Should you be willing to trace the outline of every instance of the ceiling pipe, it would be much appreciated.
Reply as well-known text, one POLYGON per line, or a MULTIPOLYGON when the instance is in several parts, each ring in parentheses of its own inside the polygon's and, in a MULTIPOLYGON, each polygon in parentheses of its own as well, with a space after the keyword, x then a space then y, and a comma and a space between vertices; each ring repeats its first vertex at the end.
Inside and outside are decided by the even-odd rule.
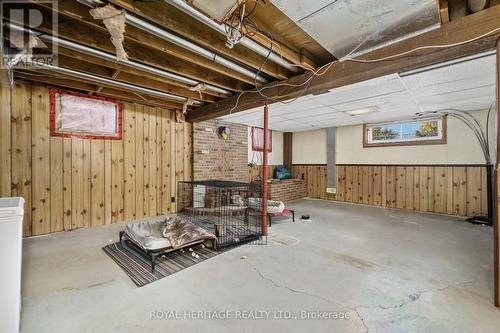
MULTIPOLYGON (((119 88, 124 88, 133 91, 168 99, 178 102, 183 103, 187 101, 187 98, 180 96, 156 90, 143 87, 98 76, 82 72, 77 71, 67 68, 46 64, 47 63, 30 62, 29 66, 44 69, 52 71, 70 76, 81 79, 88 80, 101 84, 119 88)), ((195 100, 195 104, 204 105, 204 103, 195 100)))
MULTIPOLYGON (((124 65, 143 71, 168 79, 183 83, 192 86, 200 85, 200 82, 192 79, 156 68, 145 64, 130 60, 117 61, 116 55, 95 49, 47 34, 20 26, 10 22, 6 24, 10 29, 31 34, 45 41, 56 44, 69 49, 105 60, 124 65)), ((203 83, 206 89, 213 92, 228 95, 232 95, 232 92, 215 86, 203 83)))
MULTIPOLYGON (((242 37, 239 43, 240 44, 259 54, 264 57, 268 57, 269 60, 283 67, 292 72, 296 73, 300 72, 299 67, 284 59, 278 54, 274 52, 270 52, 269 48, 265 47, 258 43, 247 37, 242 37)), ((165 0, 165 1, 199 21, 203 23, 222 34, 226 35, 226 24, 219 24, 195 9, 182 0, 165 0)))
MULTIPOLYGON (((126 22, 131 25, 136 27, 153 35, 202 56, 241 74, 256 80, 258 82, 264 84, 270 82, 267 78, 257 72, 250 70, 231 60, 227 59, 198 45, 182 38, 167 31, 140 18, 127 13, 126 14, 126 22)), ((80 2, 88 6, 93 7, 97 4, 101 4, 101 1, 81 0, 80 2)))
POLYGON ((475 13, 490 7, 490 0, 468 0, 466 1, 467 5, 467 12, 468 14, 475 13))
POLYGON ((201 47, 176 35, 170 33, 135 16, 126 13, 126 22, 149 33, 197 54, 202 56, 226 67, 234 71, 256 80, 258 82, 264 84, 269 82, 269 80, 257 72, 248 69, 230 60, 220 56, 217 54, 201 47))

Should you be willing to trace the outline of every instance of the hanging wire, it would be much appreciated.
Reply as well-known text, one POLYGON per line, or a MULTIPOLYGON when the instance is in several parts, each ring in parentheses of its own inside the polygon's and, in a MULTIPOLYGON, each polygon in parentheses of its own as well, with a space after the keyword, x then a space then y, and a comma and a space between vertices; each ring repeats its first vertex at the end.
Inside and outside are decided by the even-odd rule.
POLYGON ((482 151, 486 162, 489 166, 492 163, 489 142, 489 122, 491 114, 491 111, 495 103, 493 102, 490 107, 487 114, 486 127, 486 131, 484 131, 480 123, 477 118, 472 115, 464 110, 454 109, 442 109, 434 111, 421 112, 416 114, 417 117, 421 118, 429 115, 433 117, 438 116, 443 116, 457 119, 463 123, 471 130, 478 141, 480 145, 482 151))
MULTIPOLYGON (((326 64, 311 72, 311 75, 300 84, 282 83, 276 82, 276 84, 272 84, 259 88, 254 77, 255 89, 242 91, 238 95, 235 104, 230 108, 229 115, 238 107, 241 98, 244 94, 253 93, 257 93, 266 99, 286 104, 294 102, 299 98, 305 95, 311 83, 314 78, 326 74, 332 68, 334 64, 345 62, 372 63, 387 61, 406 56, 415 52, 423 50, 441 49, 453 47, 473 42, 500 31, 500 28, 496 28, 473 38, 459 42, 439 45, 428 45, 414 48, 403 52, 380 58, 370 59, 351 58, 351 55, 362 45, 368 40, 369 35, 353 50, 343 57, 326 64), (274 97, 268 96, 263 93, 266 90, 280 87, 291 87, 296 88, 305 87, 299 95, 293 99, 288 101, 279 101, 280 96, 274 97)), ((261 72, 262 68, 267 62, 272 52, 275 43, 271 33, 263 31, 249 18, 250 14, 246 15, 237 14, 240 19, 239 23, 241 26, 242 36, 251 36, 257 32, 262 34, 269 39, 271 44, 269 48, 269 53, 265 58, 257 73, 261 72), (256 30, 252 32, 248 27, 250 27, 256 30)), ((282 52, 279 52, 280 55, 283 60, 282 52)), ((293 65, 299 67, 304 67, 301 65, 293 65)), ((238 14, 242 11, 236 11, 238 14)), ((234 20, 230 19, 230 22, 234 20)), ((254 8, 252 12, 256 9, 254 8)))

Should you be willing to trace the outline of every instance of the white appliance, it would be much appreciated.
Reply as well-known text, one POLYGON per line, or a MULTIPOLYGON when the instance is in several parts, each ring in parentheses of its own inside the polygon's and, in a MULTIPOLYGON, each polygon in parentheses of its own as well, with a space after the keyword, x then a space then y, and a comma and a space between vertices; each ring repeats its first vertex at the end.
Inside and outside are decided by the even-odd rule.
POLYGON ((20 329, 21 283, 22 245, 22 240, 24 209, 24 198, 17 198, 0 198, 0 265, 1 269, 0 280, 0 332, 5 333, 18 333, 20 329))

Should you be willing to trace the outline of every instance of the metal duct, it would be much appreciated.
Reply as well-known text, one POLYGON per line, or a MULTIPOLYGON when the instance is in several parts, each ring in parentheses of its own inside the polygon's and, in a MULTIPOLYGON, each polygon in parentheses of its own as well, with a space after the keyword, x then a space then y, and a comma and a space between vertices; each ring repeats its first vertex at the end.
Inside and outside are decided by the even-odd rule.
MULTIPOLYGON (((269 80, 263 76, 240 65, 230 60, 220 56, 215 53, 205 49, 191 42, 147 22, 138 17, 126 13, 126 22, 140 29, 181 47, 191 51, 237 72, 256 80, 257 81, 264 84, 269 82, 269 80)), ((100 1, 97 2, 89 0, 78 1, 93 8, 96 3, 100 3, 100 1)))
MULTIPOLYGON (((51 65, 43 63, 39 63, 33 62, 30 66, 49 70, 53 71, 77 78, 89 80, 98 83, 115 87, 129 89, 137 92, 141 92, 146 94, 168 99, 179 102, 183 103, 187 101, 187 98, 171 94, 156 90, 143 87, 122 82, 94 75, 81 72, 66 68, 51 65)), ((204 103, 197 101, 194 102, 199 105, 203 105, 204 103)))
POLYGON ((490 5, 490 0, 467 0, 467 12, 470 13, 475 13, 485 9, 489 7, 490 5))
MULTIPOLYGON (((7 25, 10 29, 29 33, 41 39, 52 43, 57 44, 69 49, 105 60, 120 64, 123 64, 133 68, 147 72, 164 78, 169 79, 189 85, 195 86, 201 83, 200 82, 189 78, 159 69, 154 67, 130 60, 125 60, 118 62, 114 54, 109 53, 98 50, 76 43, 47 34, 23 27, 14 23, 9 22, 7 25)), ((230 91, 208 84, 204 84, 207 89, 213 92, 222 94, 231 95, 230 91)))
POLYGON ((326 128, 327 136, 327 191, 330 193, 336 193, 337 182, 336 163, 336 127, 326 128))
MULTIPOLYGON (((279 55, 273 52, 269 53, 269 49, 254 41, 247 37, 243 37, 238 43, 265 57, 292 72, 296 73, 300 72, 300 69, 292 64, 292 63, 284 59, 279 55)), ((207 25, 213 29, 225 35, 226 35, 226 25, 222 24, 219 24, 195 9, 187 4, 182 0, 164 0, 171 4, 175 7, 201 22, 207 25)))

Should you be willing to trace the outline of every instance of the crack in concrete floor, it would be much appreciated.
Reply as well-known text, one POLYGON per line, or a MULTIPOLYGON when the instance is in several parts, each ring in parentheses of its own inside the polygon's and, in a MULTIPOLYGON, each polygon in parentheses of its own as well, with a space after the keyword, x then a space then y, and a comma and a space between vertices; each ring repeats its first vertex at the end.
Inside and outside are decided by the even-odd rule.
POLYGON ((378 305, 369 306, 363 305, 352 307, 343 304, 318 295, 279 284, 273 279, 266 276, 253 264, 247 261, 248 265, 258 274, 260 278, 271 283, 275 287, 287 290, 291 292, 301 294, 322 300, 326 302, 334 304, 346 309, 350 310, 355 313, 365 329, 365 333, 369 332, 370 328, 365 321, 365 318, 360 314, 359 309, 366 309, 368 310, 376 308, 384 310, 396 309, 401 308, 409 304, 420 300, 422 295, 429 293, 436 293, 444 291, 451 288, 457 288, 466 284, 477 282, 475 281, 467 281, 454 284, 450 284, 444 287, 419 291, 416 293, 412 293, 407 296, 408 299, 402 303, 390 306, 378 305))

